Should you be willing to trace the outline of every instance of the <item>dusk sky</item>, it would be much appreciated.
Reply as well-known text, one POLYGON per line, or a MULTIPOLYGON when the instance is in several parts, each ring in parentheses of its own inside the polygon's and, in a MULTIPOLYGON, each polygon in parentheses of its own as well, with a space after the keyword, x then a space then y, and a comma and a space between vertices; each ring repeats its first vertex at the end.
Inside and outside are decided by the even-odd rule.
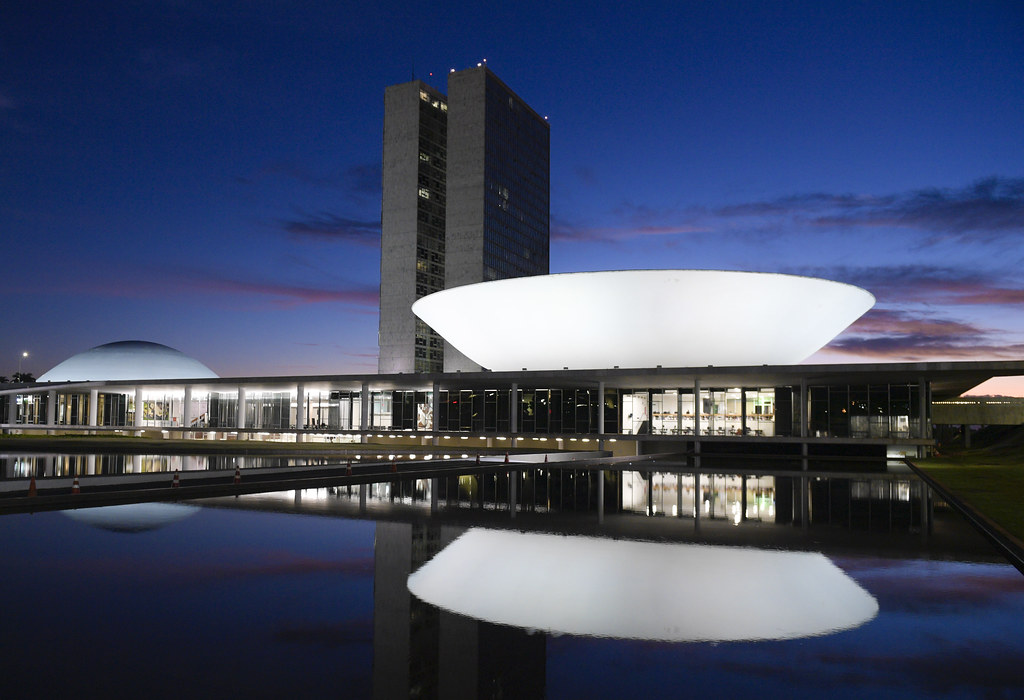
MULTIPOLYGON (((640 4, 531 2, 497 3, 192 2, 188 0, 76 3, 8 3, 0 17, 0 224, 4 245, 0 374, 11 375, 26 350, 24 369, 38 376, 70 355, 110 341, 137 339, 164 343, 195 357, 223 376, 376 372, 383 88, 416 77, 445 90, 446 73, 482 61, 551 123, 551 272, 635 268, 741 269, 814 275, 859 284, 878 297, 876 307, 810 362, 1024 359, 1024 2, 681 2, 640 4)), ((980 393, 1024 394, 1024 377, 984 387, 980 393)))

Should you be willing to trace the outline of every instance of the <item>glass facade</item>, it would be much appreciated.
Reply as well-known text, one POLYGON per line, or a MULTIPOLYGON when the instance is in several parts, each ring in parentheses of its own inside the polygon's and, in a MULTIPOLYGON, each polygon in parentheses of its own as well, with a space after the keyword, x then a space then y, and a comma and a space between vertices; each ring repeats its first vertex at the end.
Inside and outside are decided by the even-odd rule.
MULTIPOLYGON (((432 390, 370 390, 368 424, 363 427, 361 390, 306 389, 301 416, 295 389, 246 390, 242 428, 265 431, 355 431, 364 430, 465 432, 485 434, 591 435, 601 433, 611 435, 750 437, 800 436, 800 387, 707 387, 696 398, 692 389, 606 389, 602 396, 596 388, 560 387, 518 387, 513 401, 511 388, 498 386, 489 388, 441 389, 435 406, 432 390)), ((238 389, 192 392, 186 413, 184 387, 144 390, 140 410, 134 392, 101 392, 96 396, 96 421, 90 418, 90 394, 81 392, 54 392, 54 425, 218 430, 239 428, 238 389)), ((921 406, 921 386, 909 383, 808 386, 805 411, 808 437, 895 439, 926 439, 927 405, 921 406)), ((4 396, 0 407, 6 425, 46 425, 48 392, 4 396)))
POLYGON ((809 386, 809 428, 813 437, 891 438, 922 438, 920 394, 918 384, 875 384, 856 386, 809 386))
POLYGON ((699 403, 694 401, 694 390, 630 390, 622 392, 622 434, 742 436, 744 435, 775 436, 775 388, 727 389, 702 389, 699 403))
POLYGON ((487 74, 484 99, 487 122, 485 133, 483 244, 483 280, 489 280, 545 274, 549 268, 549 127, 521 99, 491 75, 487 74))
MULTIPOLYGON (((445 289, 445 234, 447 139, 447 103, 439 96, 420 89, 419 118, 419 155, 417 176, 418 188, 416 242, 415 299, 445 289)), ((443 370, 443 340, 435 331, 416 318, 414 344, 414 372, 438 372, 443 370)))

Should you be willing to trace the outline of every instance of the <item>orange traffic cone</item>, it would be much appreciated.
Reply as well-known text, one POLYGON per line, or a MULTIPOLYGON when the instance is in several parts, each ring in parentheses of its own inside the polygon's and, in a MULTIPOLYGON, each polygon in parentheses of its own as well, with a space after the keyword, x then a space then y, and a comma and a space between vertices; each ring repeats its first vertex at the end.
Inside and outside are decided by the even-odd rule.
POLYGON ((75 476, 72 487, 72 494, 81 494, 79 480, 77 476, 75 476))
POLYGON ((480 465, 481 462, 479 453, 476 456, 476 465, 480 465))
POLYGON ((396 461, 392 461, 392 467, 391 471, 393 472, 397 472, 397 465, 396 461))
POLYGON ((177 470, 176 470, 173 476, 172 485, 171 483, 172 488, 178 488, 180 485, 179 474, 177 470))
POLYGON ((509 454, 507 451, 505 455, 504 463, 509 463, 509 454))
POLYGON ((37 489, 36 480, 33 474, 30 480, 28 491, 28 497, 37 497, 37 489))
POLYGON ((347 464, 347 469, 346 474, 350 476, 352 475, 352 464, 350 459, 347 464))
POLYGON ((241 480, 240 469, 240 468, 236 466, 236 468, 234 478, 234 483, 235 485, 239 485, 241 480))

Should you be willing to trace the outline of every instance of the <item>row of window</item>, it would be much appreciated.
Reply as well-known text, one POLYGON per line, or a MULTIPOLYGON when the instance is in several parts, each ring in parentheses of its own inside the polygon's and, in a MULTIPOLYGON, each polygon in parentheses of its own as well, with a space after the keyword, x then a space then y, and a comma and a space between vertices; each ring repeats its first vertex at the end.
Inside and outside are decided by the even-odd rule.
MULTIPOLYGON (((601 397, 595 389, 551 388, 520 388, 513 406, 509 389, 441 390, 436 416, 432 415, 432 395, 425 391, 372 391, 374 406, 370 428, 464 432, 511 432, 513 410, 518 433, 598 433, 599 415, 603 413, 605 434, 800 435, 799 388, 777 387, 753 389, 703 389, 698 406, 691 390, 609 390, 601 397)), ((875 438, 920 438, 927 421, 927 399, 922 410, 920 387, 913 384, 884 384, 865 386, 810 386, 807 410, 808 429, 816 436, 875 438)), ((284 430, 296 427, 293 393, 282 391, 246 396, 245 427, 284 430)), ((343 429, 359 429, 360 392, 310 392, 306 398, 307 413, 315 405, 318 418, 301 421, 343 429)), ((212 392, 205 398, 194 397, 189 410, 193 427, 228 428, 237 427, 238 399, 235 393, 212 392)), ((47 394, 32 394, 3 398, 1 419, 8 424, 46 424, 47 394)), ((100 393, 97 402, 97 425, 128 426, 135 424, 134 394, 100 393)), ((181 395, 147 397, 143 404, 143 425, 179 426, 185 412, 181 395)), ((55 412, 57 425, 89 425, 88 394, 58 394, 55 412)), ((443 361, 443 340, 424 324, 418 324, 417 357, 431 367, 443 361)))

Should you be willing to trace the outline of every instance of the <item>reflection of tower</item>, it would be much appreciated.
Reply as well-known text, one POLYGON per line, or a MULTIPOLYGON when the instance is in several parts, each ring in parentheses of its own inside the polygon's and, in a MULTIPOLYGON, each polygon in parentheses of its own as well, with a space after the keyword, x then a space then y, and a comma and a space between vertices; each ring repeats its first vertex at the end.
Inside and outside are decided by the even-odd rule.
POLYGON ((373 682, 375 698, 414 697, 540 697, 544 695, 546 641, 544 635, 527 633, 519 629, 486 623, 443 611, 412 596, 407 589, 407 577, 463 532, 462 528, 378 522, 376 526, 374 592, 374 657, 373 682))

